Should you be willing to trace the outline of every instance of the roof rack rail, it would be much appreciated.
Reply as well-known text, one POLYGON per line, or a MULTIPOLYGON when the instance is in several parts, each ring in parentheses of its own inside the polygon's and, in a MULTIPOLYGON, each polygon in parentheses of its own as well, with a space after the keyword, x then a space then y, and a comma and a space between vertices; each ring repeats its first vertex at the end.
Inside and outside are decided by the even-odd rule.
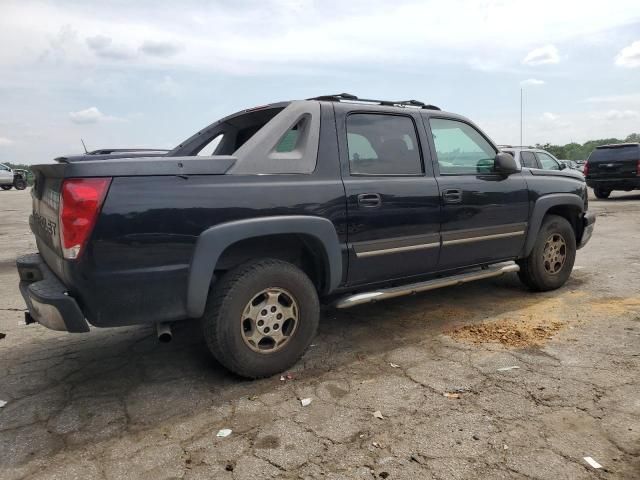
POLYGON ((340 93, 340 94, 324 95, 310 98, 307 100, 333 101, 340 102, 356 102, 377 104, 385 106, 408 107, 414 107, 432 110, 441 110, 439 107, 416 100, 410 100, 394 101, 360 98, 354 95, 347 93, 340 93))

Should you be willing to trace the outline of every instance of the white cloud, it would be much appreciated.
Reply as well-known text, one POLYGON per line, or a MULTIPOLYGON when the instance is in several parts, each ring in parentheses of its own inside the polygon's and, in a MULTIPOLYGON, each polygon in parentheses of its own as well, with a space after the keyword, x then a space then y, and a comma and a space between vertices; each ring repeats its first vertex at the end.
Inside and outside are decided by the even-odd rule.
POLYGON ((100 111, 99 111, 97 107, 91 107, 86 109, 75 112, 70 112, 69 117, 71 121, 77 124, 89 124, 96 123, 105 117, 100 111))
POLYGON ((553 45, 549 44, 539 48, 537 48, 529 52, 522 61, 523 64, 531 66, 535 66, 547 64, 556 64, 560 62, 560 55, 558 49, 553 45))
POLYGON ((529 78, 531 79, 524 80, 520 82, 521 87, 522 86, 540 86, 545 84, 546 82, 545 81, 533 78, 529 78))
POLYGON ((97 107, 93 106, 86 109, 74 112, 69 112, 69 117, 72 122, 78 124, 94 124, 99 122, 108 121, 124 121, 124 119, 113 116, 103 114, 97 107))
POLYGON ((14 141, 8 138, 4 137, 0 137, 0 147, 5 146, 9 146, 14 144, 14 141))
POLYGON ((640 40, 634 42, 628 46, 622 49, 615 58, 615 65, 631 68, 635 68, 640 67, 640 40))
POLYGON ((613 109, 609 110, 602 115, 606 120, 615 120, 634 119, 640 117, 640 112, 633 110, 617 110, 613 109))
POLYGON ((558 116, 555 114, 550 112, 546 112, 541 116, 542 120, 550 121, 554 121, 558 119, 558 116))
POLYGON ((174 97, 179 95, 181 90, 180 85, 174 81, 172 77, 167 75, 163 77, 162 81, 153 84, 153 90, 160 94, 169 96, 174 97))

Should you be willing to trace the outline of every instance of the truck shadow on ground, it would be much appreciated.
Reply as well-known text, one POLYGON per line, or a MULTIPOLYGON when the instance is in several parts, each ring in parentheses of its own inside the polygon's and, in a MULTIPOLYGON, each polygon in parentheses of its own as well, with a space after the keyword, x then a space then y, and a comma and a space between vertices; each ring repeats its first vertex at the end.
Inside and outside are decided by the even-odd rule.
MULTIPOLYGON (((146 326, 94 331, 81 335, 60 334, 43 330, 37 340, 5 350, 9 373, 0 380, 0 393, 10 402, 0 413, 0 431, 15 432, 23 427, 29 428, 40 421, 50 434, 64 438, 60 445, 72 446, 90 440, 106 440, 124 433, 156 427, 165 421, 196 415, 200 412, 248 397, 277 391, 283 384, 278 376, 256 381, 244 380, 229 373, 209 355, 198 321, 189 321, 175 325, 173 342, 164 345, 157 342, 154 328, 146 326)), ((538 299, 561 297, 567 290, 579 288, 581 281, 577 274, 564 289, 544 294, 530 294, 520 285, 515 274, 485 281, 341 311, 330 309, 324 310, 319 332, 310 349, 292 371, 296 380, 313 385, 320 376, 371 356, 379 356, 399 347, 417 345, 426 349, 438 349, 437 336, 450 327, 502 315, 538 299)), ((0 456, 0 465, 17 461, 30 459, 29 455, 0 456)), ((23 448, 31 448, 27 441, 23 448)))

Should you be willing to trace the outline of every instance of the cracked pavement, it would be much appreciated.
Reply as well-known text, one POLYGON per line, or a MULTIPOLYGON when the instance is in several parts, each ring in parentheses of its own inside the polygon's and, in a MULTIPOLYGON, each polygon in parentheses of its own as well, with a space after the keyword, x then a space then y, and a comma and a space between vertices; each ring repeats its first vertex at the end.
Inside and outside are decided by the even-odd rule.
POLYGON ((590 201, 599 216, 593 241, 578 253, 575 270, 569 283, 559 291, 537 294, 526 291, 514 275, 343 311, 324 310, 319 333, 308 352, 290 373, 293 378, 246 381, 225 372, 207 352, 197 321, 176 325, 172 344, 158 344, 153 327, 139 326, 69 334, 51 331, 37 325, 22 326, 24 305, 18 291, 15 256, 36 250, 27 222, 30 200, 28 192, 0 192, 1 227, 0 280, 0 347, 0 399, 8 402, 0 411, 0 479, 39 478, 263 479, 268 478, 350 479, 640 479, 640 255, 636 241, 640 233, 640 194, 613 194, 610 201, 590 201), (543 319, 563 326, 546 342, 515 349, 495 342, 467 343, 448 335, 456 327, 495 320, 526 321, 543 319), (591 456, 604 467, 596 471, 582 459, 591 456), (234 430, 226 439, 215 436, 223 427, 234 430), (299 399, 310 397, 313 403, 303 408, 299 399), (372 416, 380 410, 383 420, 372 416))

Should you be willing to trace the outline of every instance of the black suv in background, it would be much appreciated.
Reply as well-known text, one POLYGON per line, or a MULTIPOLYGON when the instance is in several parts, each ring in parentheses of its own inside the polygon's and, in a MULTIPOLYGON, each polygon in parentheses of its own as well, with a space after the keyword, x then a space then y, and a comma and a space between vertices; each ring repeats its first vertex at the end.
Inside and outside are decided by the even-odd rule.
POLYGON ((601 199, 608 198, 613 190, 631 191, 640 188, 640 143, 624 143, 599 146, 592 152, 584 166, 584 174, 586 178, 587 185, 593 189, 596 197, 601 199))

